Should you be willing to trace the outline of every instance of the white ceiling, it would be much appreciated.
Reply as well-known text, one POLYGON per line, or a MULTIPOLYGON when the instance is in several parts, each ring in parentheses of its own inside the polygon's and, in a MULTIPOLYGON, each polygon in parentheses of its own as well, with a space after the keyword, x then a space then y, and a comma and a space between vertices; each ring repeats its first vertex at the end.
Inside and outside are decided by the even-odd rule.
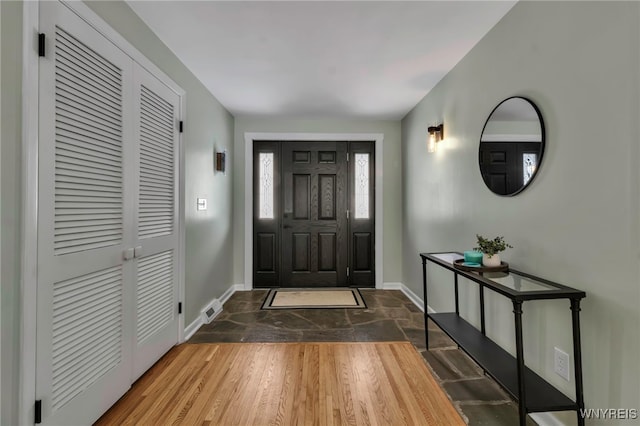
POLYGON ((280 1, 128 1, 129 5, 228 110, 235 115, 329 117, 385 119, 400 119, 416 105, 435 85, 502 17, 516 1, 280 1))

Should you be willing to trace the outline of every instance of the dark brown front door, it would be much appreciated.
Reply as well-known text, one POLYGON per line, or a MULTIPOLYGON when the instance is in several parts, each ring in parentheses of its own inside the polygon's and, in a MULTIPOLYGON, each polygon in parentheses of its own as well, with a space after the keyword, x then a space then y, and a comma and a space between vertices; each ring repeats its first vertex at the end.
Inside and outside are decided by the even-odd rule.
POLYGON ((297 287, 330 286, 343 286, 347 284, 347 197, 346 179, 347 175, 347 149, 346 142, 283 143, 282 150, 283 208, 282 227, 282 285, 297 287))
POLYGON ((254 142, 254 287, 333 287, 355 285, 365 287, 374 287, 373 188, 373 144, 369 142, 265 142, 254 142), (349 166, 348 157, 351 149, 354 157, 366 156, 366 166, 349 166), (365 214, 352 215, 354 211, 364 203, 365 214), (360 179, 365 174, 366 180, 360 179))

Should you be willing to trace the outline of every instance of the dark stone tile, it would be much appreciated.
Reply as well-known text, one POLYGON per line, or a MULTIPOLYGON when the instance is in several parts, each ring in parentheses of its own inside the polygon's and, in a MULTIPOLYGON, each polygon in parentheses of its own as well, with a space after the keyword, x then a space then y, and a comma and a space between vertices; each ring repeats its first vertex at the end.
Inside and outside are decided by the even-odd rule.
POLYGON ((224 318, 224 319, 238 323, 248 325, 252 325, 261 320, 268 314, 264 311, 254 311, 250 312, 227 313, 224 318))
POLYGON ((242 342, 244 334, 242 333, 220 333, 198 332, 190 339, 189 339, 188 343, 233 343, 242 342))
POLYGON ((470 358, 462 351, 453 349, 451 350, 443 350, 441 351, 443 355, 447 360, 460 374, 462 378, 480 377, 484 374, 482 369, 470 358))
MULTIPOLYGON (((502 404, 482 404, 478 405, 472 404, 460 404, 460 409, 469 420, 469 426, 511 426, 519 424, 518 409, 516 405, 512 403, 504 403, 502 404)), ((527 426, 535 426, 537 425, 531 418, 527 417, 527 426)))
POLYGON ((419 350, 426 349, 425 337, 425 333, 424 329, 403 328, 402 330, 406 336, 407 340, 408 340, 419 350))
POLYGON ((382 319, 388 319, 383 313, 383 311, 375 309, 350 309, 346 311, 349 320, 353 325, 362 324, 378 321, 382 319))
POLYGON ((204 332, 243 332, 247 329, 247 325, 237 323, 226 320, 215 320, 210 323, 203 325, 200 330, 204 332))
MULTIPOLYGON (((409 319, 398 319, 397 321, 400 326, 404 328, 415 328, 420 329, 424 331, 425 326, 424 325, 424 315, 420 313, 409 313, 409 319)), ((439 328, 436 329, 439 330, 439 328)))
POLYGON ((356 341, 355 335, 353 330, 349 329, 337 329, 333 330, 319 330, 303 331, 301 341, 308 342, 352 342, 356 341))
POLYGON ((356 341, 406 341, 406 337, 393 320, 381 320, 370 323, 354 325, 354 332, 356 341))
POLYGON ((346 309, 300 309, 295 311, 295 314, 300 316, 314 324, 321 329, 344 329, 351 328, 351 324, 347 317, 346 309))
POLYGON ((506 401, 510 399, 495 382, 488 378, 481 378, 477 379, 470 379, 443 383, 442 385, 445 390, 454 401, 506 401))
POLYGON ((296 310, 268 310, 270 311, 265 311, 267 314, 257 322, 258 324, 267 325, 277 328, 295 330, 302 330, 317 329, 320 327, 296 313, 296 310))
POLYGON ((223 305, 223 312, 232 313, 244 313, 249 312, 260 311, 261 306, 261 302, 253 302, 237 301, 232 302, 228 302, 223 305))
POLYGON ((415 313, 419 313, 422 314, 422 310, 418 307, 412 302, 409 302, 404 304, 405 308, 411 312, 415 313))
POLYGON ((268 327, 255 327, 247 330, 243 337, 243 342, 296 342, 301 341, 303 331, 282 329, 276 329, 268 327))
POLYGON ((468 357, 460 350, 455 349, 436 349, 422 352, 423 356, 428 362, 441 380, 457 380, 469 378, 479 378, 483 377, 483 371, 468 357))
MULTIPOLYGON (((377 295, 377 294, 371 298, 372 304, 378 307, 403 307, 405 300, 400 299, 392 295, 377 295)), ((370 306, 368 300, 367 301, 367 306, 370 306)))
POLYGON ((233 294, 225 304, 231 302, 231 303, 238 302, 258 302, 262 303, 266 297, 268 290, 252 290, 250 291, 238 291, 233 294))
POLYGON ((429 329, 429 349, 448 348, 457 348, 457 344, 452 340, 443 332, 439 330, 433 330, 429 329))
POLYGON ((385 314, 388 318, 395 319, 411 320, 411 312, 404 306, 401 307, 393 308, 379 308, 379 312, 380 311, 385 314))
POLYGON ((425 350, 420 352, 436 375, 440 380, 452 380, 460 378, 459 374, 446 359, 442 356, 442 352, 450 352, 448 351, 438 351, 440 350, 428 351, 425 350))
MULTIPOLYGON (((429 330, 434 330, 441 331, 440 327, 434 323, 430 318, 428 321, 428 326, 429 330)), ((424 314, 422 314, 422 315, 424 319, 424 314)))

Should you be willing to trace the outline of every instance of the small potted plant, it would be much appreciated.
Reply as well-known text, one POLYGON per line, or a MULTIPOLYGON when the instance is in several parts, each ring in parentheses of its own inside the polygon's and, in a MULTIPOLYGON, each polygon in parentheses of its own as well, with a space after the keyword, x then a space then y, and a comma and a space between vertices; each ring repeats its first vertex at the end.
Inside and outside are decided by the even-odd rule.
POLYGON ((483 253, 483 258, 482 262, 484 266, 493 267, 501 265, 501 260, 499 254, 507 248, 514 248, 506 242, 502 236, 495 237, 494 239, 489 239, 477 234, 477 244, 478 246, 473 249, 483 253))

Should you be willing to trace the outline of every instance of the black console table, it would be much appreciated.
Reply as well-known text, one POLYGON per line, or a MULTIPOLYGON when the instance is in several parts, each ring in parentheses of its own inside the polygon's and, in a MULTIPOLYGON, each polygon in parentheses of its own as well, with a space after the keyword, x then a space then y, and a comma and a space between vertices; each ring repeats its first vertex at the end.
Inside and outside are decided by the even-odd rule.
POLYGON ((453 251, 443 253, 421 253, 423 269, 423 289, 424 293, 426 346, 429 350, 429 341, 427 319, 429 318, 436 324, 450 337, 518 402, 520 426, 525 426, 527 413, 539 412, 576 410, 579 426, 585 425, 580 412, 584 407, 579 315, 580 309, 580 300, 586 296, 584 292, 528 274, 511 269, 507 272, 462 271, 454 266, 455 261, 463 258, 462 254, 453 251), (543 299, 569 299, 573 330, 573 346, 576 401, 570 399, 538 375, 525 366, 523 351, 522 322, 522 302, 543 299), (485 288, 500 294, 512 300, 514 311, 516 354, 515 358, 487 337, 485 331, 484 296, 485 288), (427 261, 454 272, 455 312, 439 313, 427 313, 427 261), (462 276, 478 284, 480 307, 480 330, 470 324, 459 315, 458 285, 458 276, 462 276))

